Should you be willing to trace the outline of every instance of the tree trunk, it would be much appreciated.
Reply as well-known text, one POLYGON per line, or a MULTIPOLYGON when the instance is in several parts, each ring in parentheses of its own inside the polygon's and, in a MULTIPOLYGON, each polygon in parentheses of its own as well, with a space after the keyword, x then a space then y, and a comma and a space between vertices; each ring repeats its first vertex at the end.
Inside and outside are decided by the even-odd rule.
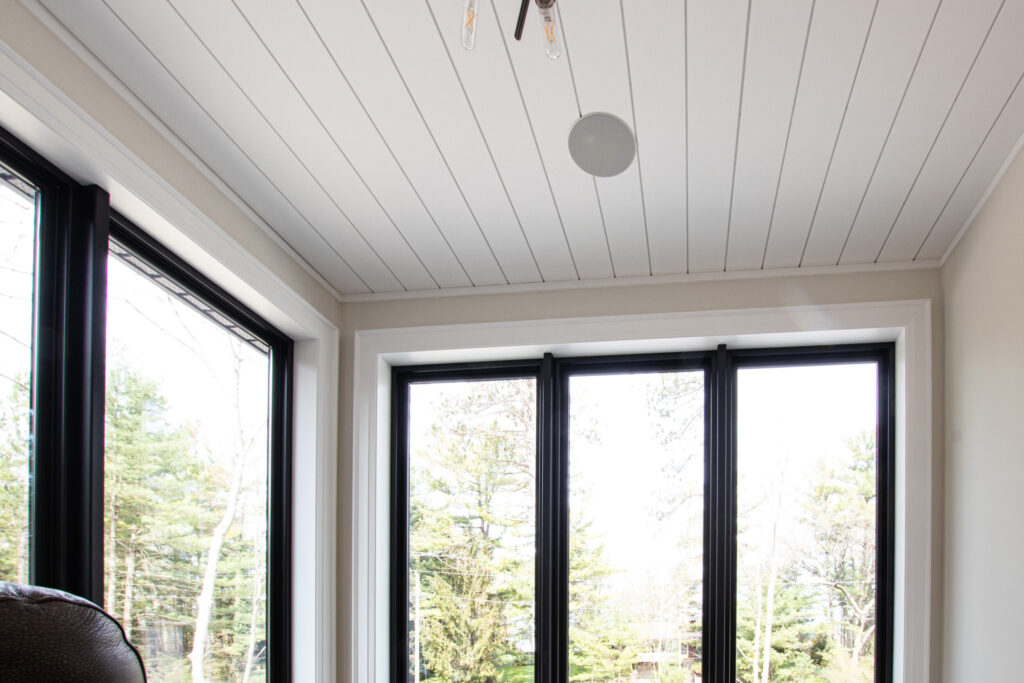
POLYGON ((204 663, 206 642, 208 635, 213 603, 213 596, 221 550, 227 533, 233 521, 242 480, 244 457, 244 452, 240 451, 234 458, 232 481, 224 514, 212 533, 200 594, 197 600, 197 617, 192 649, 189 655, 193 683, 205 683, 204 663))
POLYGON ((770 674, 770 662, 774 607, 774 599, 777 571, 777 547, 776 543, 777 531, 777 519, 773 526, 770 566, 766 602, 763 659, 761 679, 762 683, 768 683, 770 674))
MULTIPOLYGON (((117 518, 116 511, 116 499, 112 494, 107 514, 109 525, 107 536, 104 540, 106 548, 104 566, 106 573, 106 597, 104 606, 107 610, 114 611, 116 596, 116 522, 117 518)), ((109 482, 108 486, 115 486, 116 482, 109 482)))
POLYGON ((756 609, 753 650, 753 666, 751 679, 752 683, 757 683, 760 675, 759 670, 760 641, 762 622, 763 597, 762 590, 762 578, 761 567, 758 567, 756 588, 757 592, 756 609))
MULTIPOLYGON (((17 573, 17 579, 18 583, 28 583, 28 533, 27 529, 23 529, 19 532, 18 539, 18 547, 17 552, 18 556, 17 573)), ((28 510, 30 508, 26 505, 25 509, 28 510)))
POLYGON ((250 629, 243 678, 243 683, 248 683, 255 660, 255 646, 258 623, 259 607, 263 589, 263 570, 265 566, 261 553, 255 553, 252 604, 250 619, 250 629))
POLYGON ((135 565, 135 545, 136 535, 134 530, 129 537, 128 548, 125 560, 125 579, 124 596, 122 618, 122 625, 125 631, 126 639, 131 640, 132 636, 132 610, 134 583, 135 565))
POLYGON ((782 496, 784 477, 780 475, 778 500, 776 504, 771 537, 771 547, 769 577, 767 589, 765 617, 765 627, 763 657, 761 677, 761 683, 767 683, 770 679, 770 665, 772 634, 774 611, 775 590, 778 567, 778 552, 777 539, 779 519, 781 515, 782 496))

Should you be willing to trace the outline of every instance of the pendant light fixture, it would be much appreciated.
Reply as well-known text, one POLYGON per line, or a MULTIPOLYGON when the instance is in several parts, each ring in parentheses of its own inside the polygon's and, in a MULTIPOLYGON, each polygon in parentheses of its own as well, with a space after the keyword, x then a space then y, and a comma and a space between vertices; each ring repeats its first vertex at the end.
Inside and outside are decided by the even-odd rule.
POLYGON ((466 0, 461 36, 461 43, 465 50, 472 50, 475 46, 476 28, 476 24, 478 8, 478 0, 466 0))
MULTIPOLYGON (((534 0, 540 16, 545 43, 545 50, 548 57, 556 60, 561 54, 561 48, 558 36, 558 28, 556 23, 555 0, 534 0)), ((475 42, 479 0, 465 0, 461 31, 461 43, 465 50, 472 50, 475 46, 475 42)), ((517 41, 521 40, 526 14, 530 4, 530 0, 522 0, 517 20, 514 36, 517 41)))

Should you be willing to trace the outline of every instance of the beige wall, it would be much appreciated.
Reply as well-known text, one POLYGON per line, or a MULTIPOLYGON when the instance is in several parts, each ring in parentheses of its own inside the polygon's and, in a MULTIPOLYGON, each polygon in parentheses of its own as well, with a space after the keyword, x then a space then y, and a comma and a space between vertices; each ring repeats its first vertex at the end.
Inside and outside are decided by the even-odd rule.
POLYGON ((1017 157, 942 271, 946 302, 946 416, 947 420, 945 602, 945 681, 1021 681, 1019 625, 1024 614, 1024 594, 1020 589, 1024 566, 1024 311, 1024 156, 1017 157))
MULTIPOLYGON (((942 450, 943 436, 942 363, 943 351, 942 292, 940 272, 934 270, 922 270, 693 282, 677 284, 546 291, 523 294, 503 294, 345 304, 342 309, 342 436, 338 485, 342 500, 351 488, 351 463, 353 344, 355 331, 431 325, 674 312, 922 299, 933 302, 933 428, 935 488, 933 494, 933 529, 932 680, 939 681, 942 625, 942 533, 943 507, 942 450)), ((348 509, 340 507, 339 568, 351 567, 348 509)), ((343 618, 339 626, 339 656, 341 662, 349 658, 347 624, 343 618)), ((339 616, 349 613, 346 590, 340 590, 339 616)))

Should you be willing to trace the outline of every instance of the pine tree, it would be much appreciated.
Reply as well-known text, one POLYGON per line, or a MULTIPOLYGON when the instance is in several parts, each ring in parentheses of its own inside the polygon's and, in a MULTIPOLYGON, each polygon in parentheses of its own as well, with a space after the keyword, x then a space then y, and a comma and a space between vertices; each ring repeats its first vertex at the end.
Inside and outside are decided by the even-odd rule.
MULTIPOLYGON (((205 511, 191 503, 202 488, 203 467, 196 456, 194 439, 188 428, 171 428, 165 417, 167 407, 156 384, 114 361, 107 375, 105 470, 105 607, 120 618, 130 639, 141 645, 154 644, 154 650, 183 651, 184 642, 191 638, 191 624, 194 620, 193 603, 198 581, 198 544, 193 530, 207 526, 205 511)), ((159 672, 168 665, 159 659, 147 662, 147 667, 159 672)))
POLYGON ((519 653, 514 642, 532 636, 535 425, 533 383, 513 380, 474 383, 468 394, 455 392, 444 400, 427 444, 411 455, 410 542, 412 576, 420 576, 420 584, 411 586, 411 595, 419 589, 423 596, 419 621, 412 615, 412 637, 419 635, 422 646, 422 663, 434 674, 448 681, 495 681, 499 665, 514 660, 519 653))
POLYGON ((25 583, 28 579, 29 525, 29 381, 27 375, 23 374, 10 379, 10 391, 0 399, 0 579, 25 583))

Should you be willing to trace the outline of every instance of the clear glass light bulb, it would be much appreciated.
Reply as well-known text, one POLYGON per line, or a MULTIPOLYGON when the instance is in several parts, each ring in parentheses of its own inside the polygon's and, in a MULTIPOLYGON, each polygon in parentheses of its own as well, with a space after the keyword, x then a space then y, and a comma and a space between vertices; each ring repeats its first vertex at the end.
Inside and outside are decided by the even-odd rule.
POLYGON ((561 49, 558 37, 558 32, 555 19, 555 13, 554 8, 555 0, 536 0, 536 4, 538 8, 542 23, 546 45, 546 53, 549 58, 556 59, 561 55, 561 49))
POLYGON ((467 50, 472 50, 475 45, 476 28, 478 5, 478 0, 466 0, 465 5, 465 10, 463 14, 463 23, 461 35, 461 42, 463 47, 467 50))

